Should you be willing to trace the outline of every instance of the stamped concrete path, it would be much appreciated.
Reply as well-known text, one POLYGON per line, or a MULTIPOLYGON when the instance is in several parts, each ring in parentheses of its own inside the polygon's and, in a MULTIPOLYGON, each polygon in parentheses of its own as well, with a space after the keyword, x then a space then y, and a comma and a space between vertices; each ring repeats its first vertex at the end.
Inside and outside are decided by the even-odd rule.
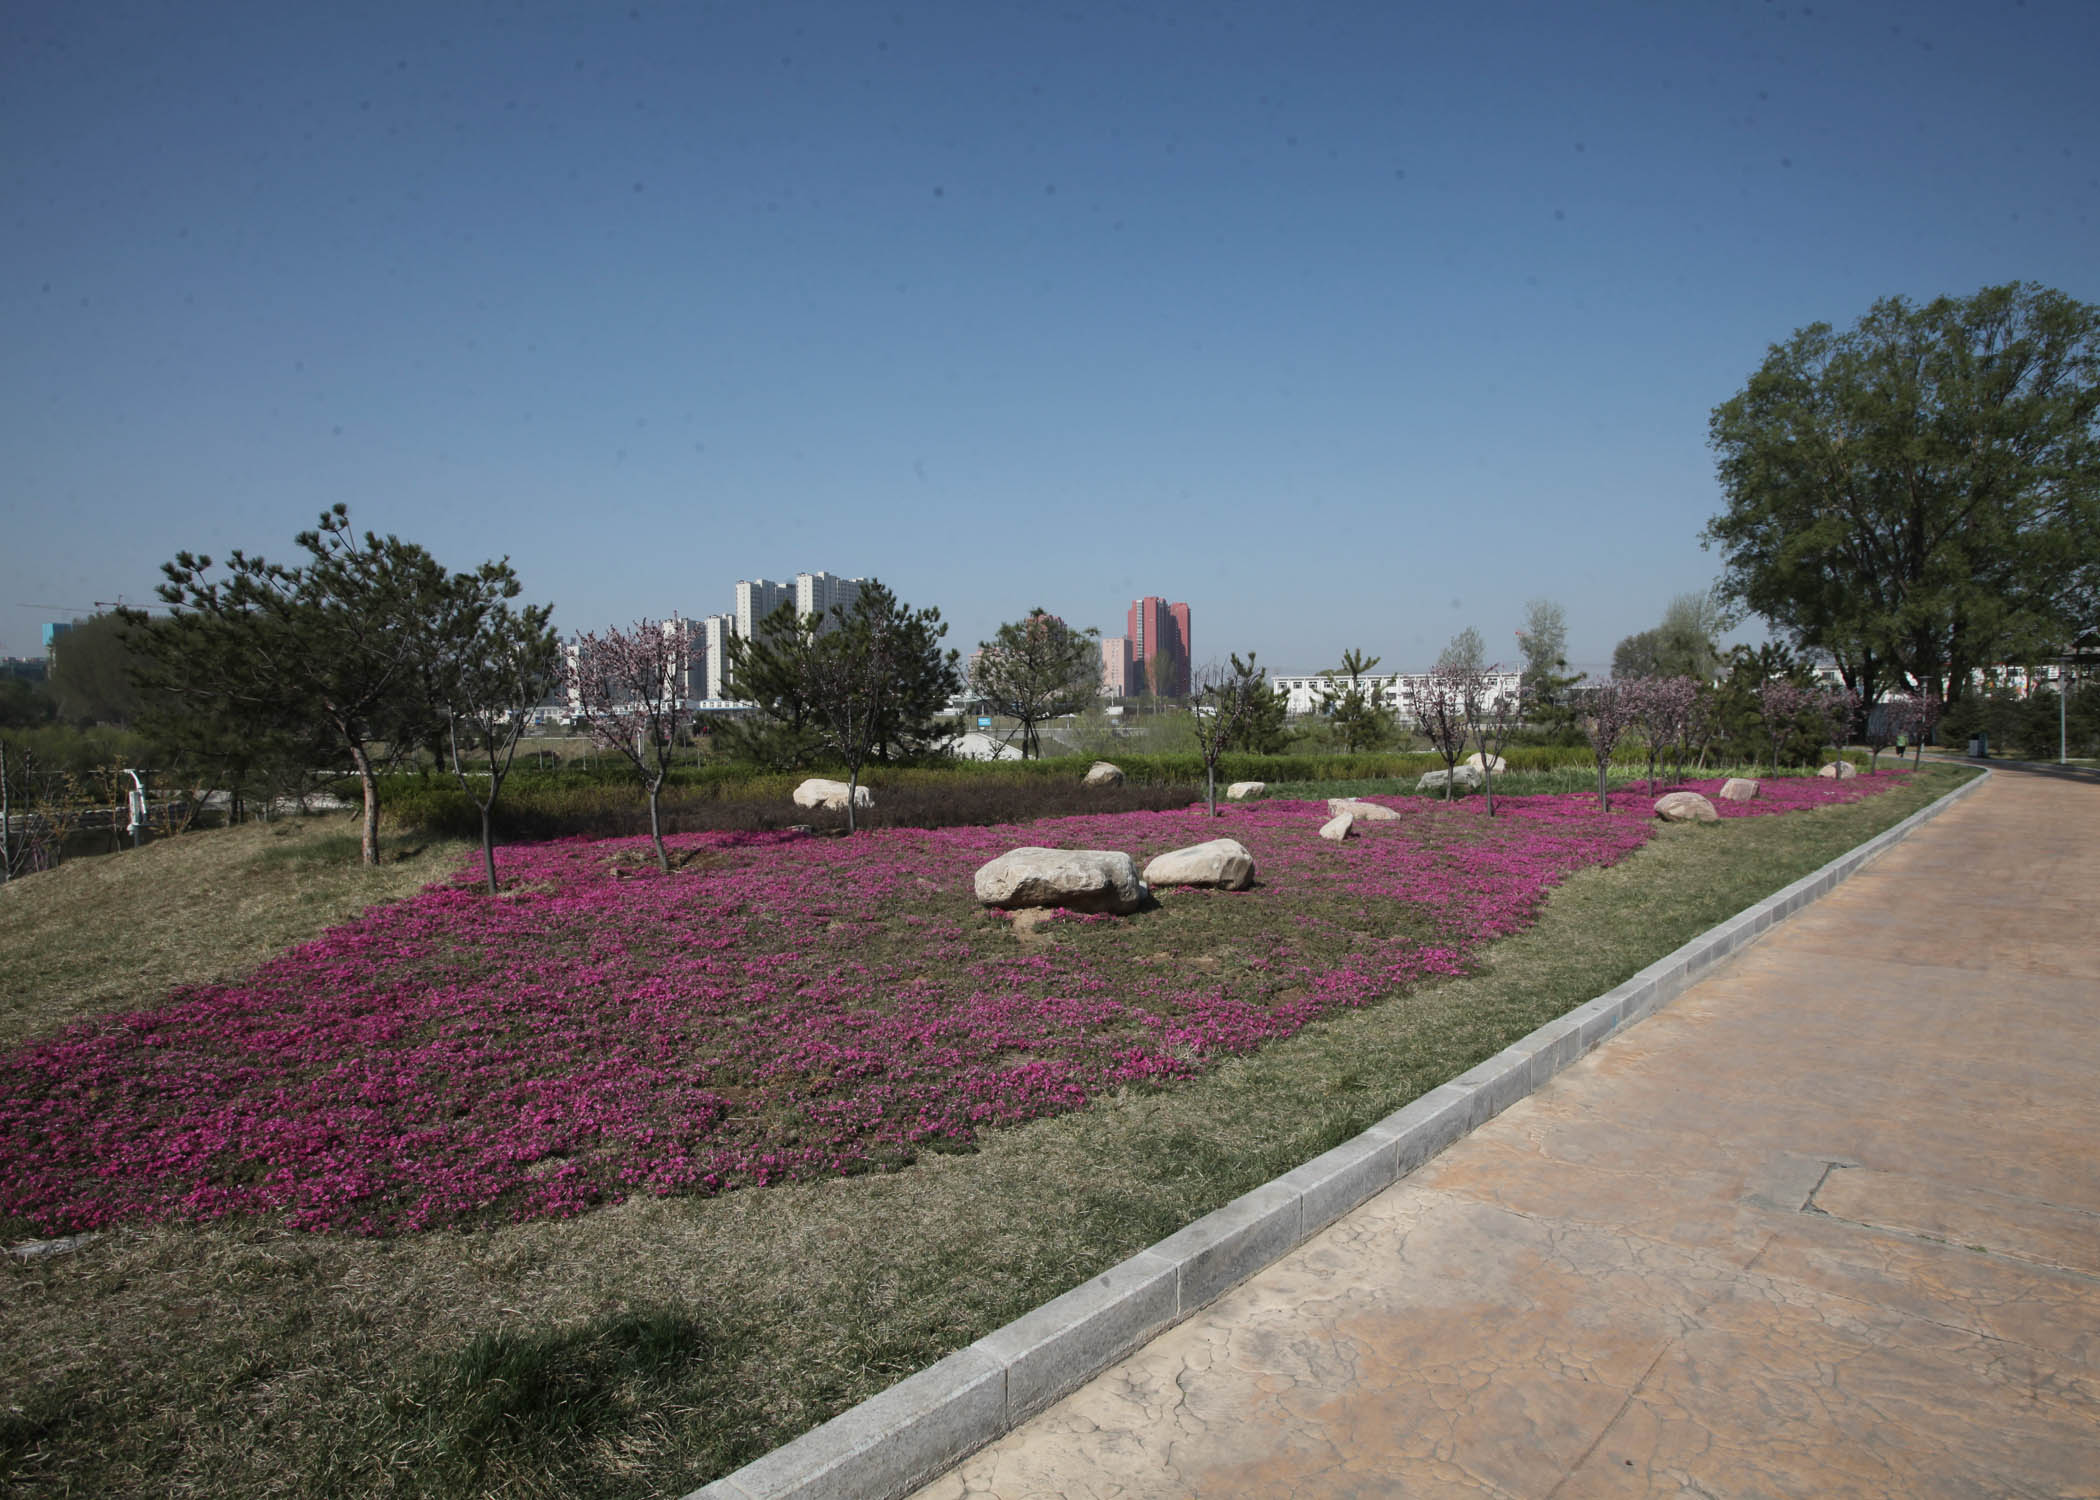
POLYGON ((1410 1496, 2100 1496, 2100 783, 2009 768, 1837 891, 1307 1244, 920 1492, 926 1500, 1410 1496))

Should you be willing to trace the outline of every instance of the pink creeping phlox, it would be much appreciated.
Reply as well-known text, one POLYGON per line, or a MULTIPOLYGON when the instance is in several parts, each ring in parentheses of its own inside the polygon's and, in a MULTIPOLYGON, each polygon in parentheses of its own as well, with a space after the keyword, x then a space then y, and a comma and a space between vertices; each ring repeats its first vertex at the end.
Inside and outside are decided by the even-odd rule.
MULTIPOLYGON (((1587 796, 1504 797, 1496 819, 1410 797, 1392 801, 1403 816, 1339 847, 1314 836, 1325 808, 1301 802, 1227 806, 1223 828, 1179 812, 1076 817, 1015 828, 873 831, 845 841, 780 834, 696 834, 669 841, 702 857, 679 875, 616 879, 611 861, 642 841, 580 839, 497 851, 506 897, 481 895, 472 871, 301 944, 237 984, 182 989, 157 1008, 89 1019, 7 1054, 0 1075, 0 1225, 59 1235, 114 1222, 276 1214, 296 1228, 376 1234, 575 1214, 634 1193, 705 1193, 880 1168, 1133 1085, 1166 1084, 1426 978, 1462 973, 1477 946, 1528 926, 1548 889, 1580 868, 1615 862, 1650 836, 1645 797, 1602 815, 1587 796), (1123 849, 1139 858, 1226 832, 1253 850, 1260 884, 1245 893, 1165 890, 1164 904, 1227 903, 1240 964, 1212 974, 1151 950, 1174 940, 1158 915, 1067 917, 1069 941, 1023 951, 969 896, 973 869, 1019 843, 1123 849), (1092 954, 1105 949, 1133 980, 1111 983, 1092 954)), ((1847 781, 1769 780, 1758 802, 1715 802, 1725 819, 1853 800, 1893 783, 1886 775, 1847 781)))

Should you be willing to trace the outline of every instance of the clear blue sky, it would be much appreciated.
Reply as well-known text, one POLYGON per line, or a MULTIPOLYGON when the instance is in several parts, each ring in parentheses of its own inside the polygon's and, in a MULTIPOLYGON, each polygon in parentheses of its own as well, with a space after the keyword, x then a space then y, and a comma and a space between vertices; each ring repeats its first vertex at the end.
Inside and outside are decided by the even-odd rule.
POLYGON ((1352 645, 1415 666, 1468 623, 1502 655, 1531 596, 1563 603, 1577 661, 1594 661, 1718 571, 1696 536, 1718 506, 1705 421, 1778 339, 1817 319, 1848 325, 1884 294, 1926 298, 2029 278, 2100 302, 2100 7, 2090 0, 1936 3, 1136 4, 159 4, 6 2, 0 10, 0 653, 34 654, 41 620, 151 589, 177 549, 292 555, 291 537, 334 501, 461 568, 504 552, 565 629, 729 610, 734 580, 814 569, 881 577, 913 604, 938 604, 963 650, 1034 604, 1115 635, 1135 594, 1190 601, 1198 659, 1253 647, 1275 669, 1317 670, 1352 645))

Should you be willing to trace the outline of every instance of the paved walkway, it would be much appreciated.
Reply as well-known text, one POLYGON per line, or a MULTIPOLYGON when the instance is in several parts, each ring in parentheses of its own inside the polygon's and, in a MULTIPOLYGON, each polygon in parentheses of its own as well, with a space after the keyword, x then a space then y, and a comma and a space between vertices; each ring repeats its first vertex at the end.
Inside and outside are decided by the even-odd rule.
POLYGON ((1988 786, 1650 1018, 1224 1298, 922 1491, 927 1500, 1138 1500, 1142 1497, 1603 1496, 2100 1496, 2100 784, 2006 768, 1988 786))

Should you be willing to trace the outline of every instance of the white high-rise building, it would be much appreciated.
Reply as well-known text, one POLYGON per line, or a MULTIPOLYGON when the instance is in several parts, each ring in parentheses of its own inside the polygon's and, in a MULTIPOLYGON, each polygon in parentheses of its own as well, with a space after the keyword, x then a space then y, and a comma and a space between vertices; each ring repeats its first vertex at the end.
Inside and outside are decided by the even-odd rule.
POLYGON ((820 571, 798 573, 795 582, 796 613, 802 616, 817 615, 828 624, 834 609, 844 612, 851 610, 865 580, 861 578, 844 578, 820 571))
POLYGON ((728 669, 728 641, 736 630, 737 617, 727 614, 706 616, 698 623, 701 649, 704 653, 705 697, 711 700, 718 700, 724 697, 723 685, 728 669))
POLYGON ((738 581, 735 588, 735 623, 737 634, 747 639, 753 638, 760 623, 783 603, 797 597, 795 585, 763 579, 738 581))

